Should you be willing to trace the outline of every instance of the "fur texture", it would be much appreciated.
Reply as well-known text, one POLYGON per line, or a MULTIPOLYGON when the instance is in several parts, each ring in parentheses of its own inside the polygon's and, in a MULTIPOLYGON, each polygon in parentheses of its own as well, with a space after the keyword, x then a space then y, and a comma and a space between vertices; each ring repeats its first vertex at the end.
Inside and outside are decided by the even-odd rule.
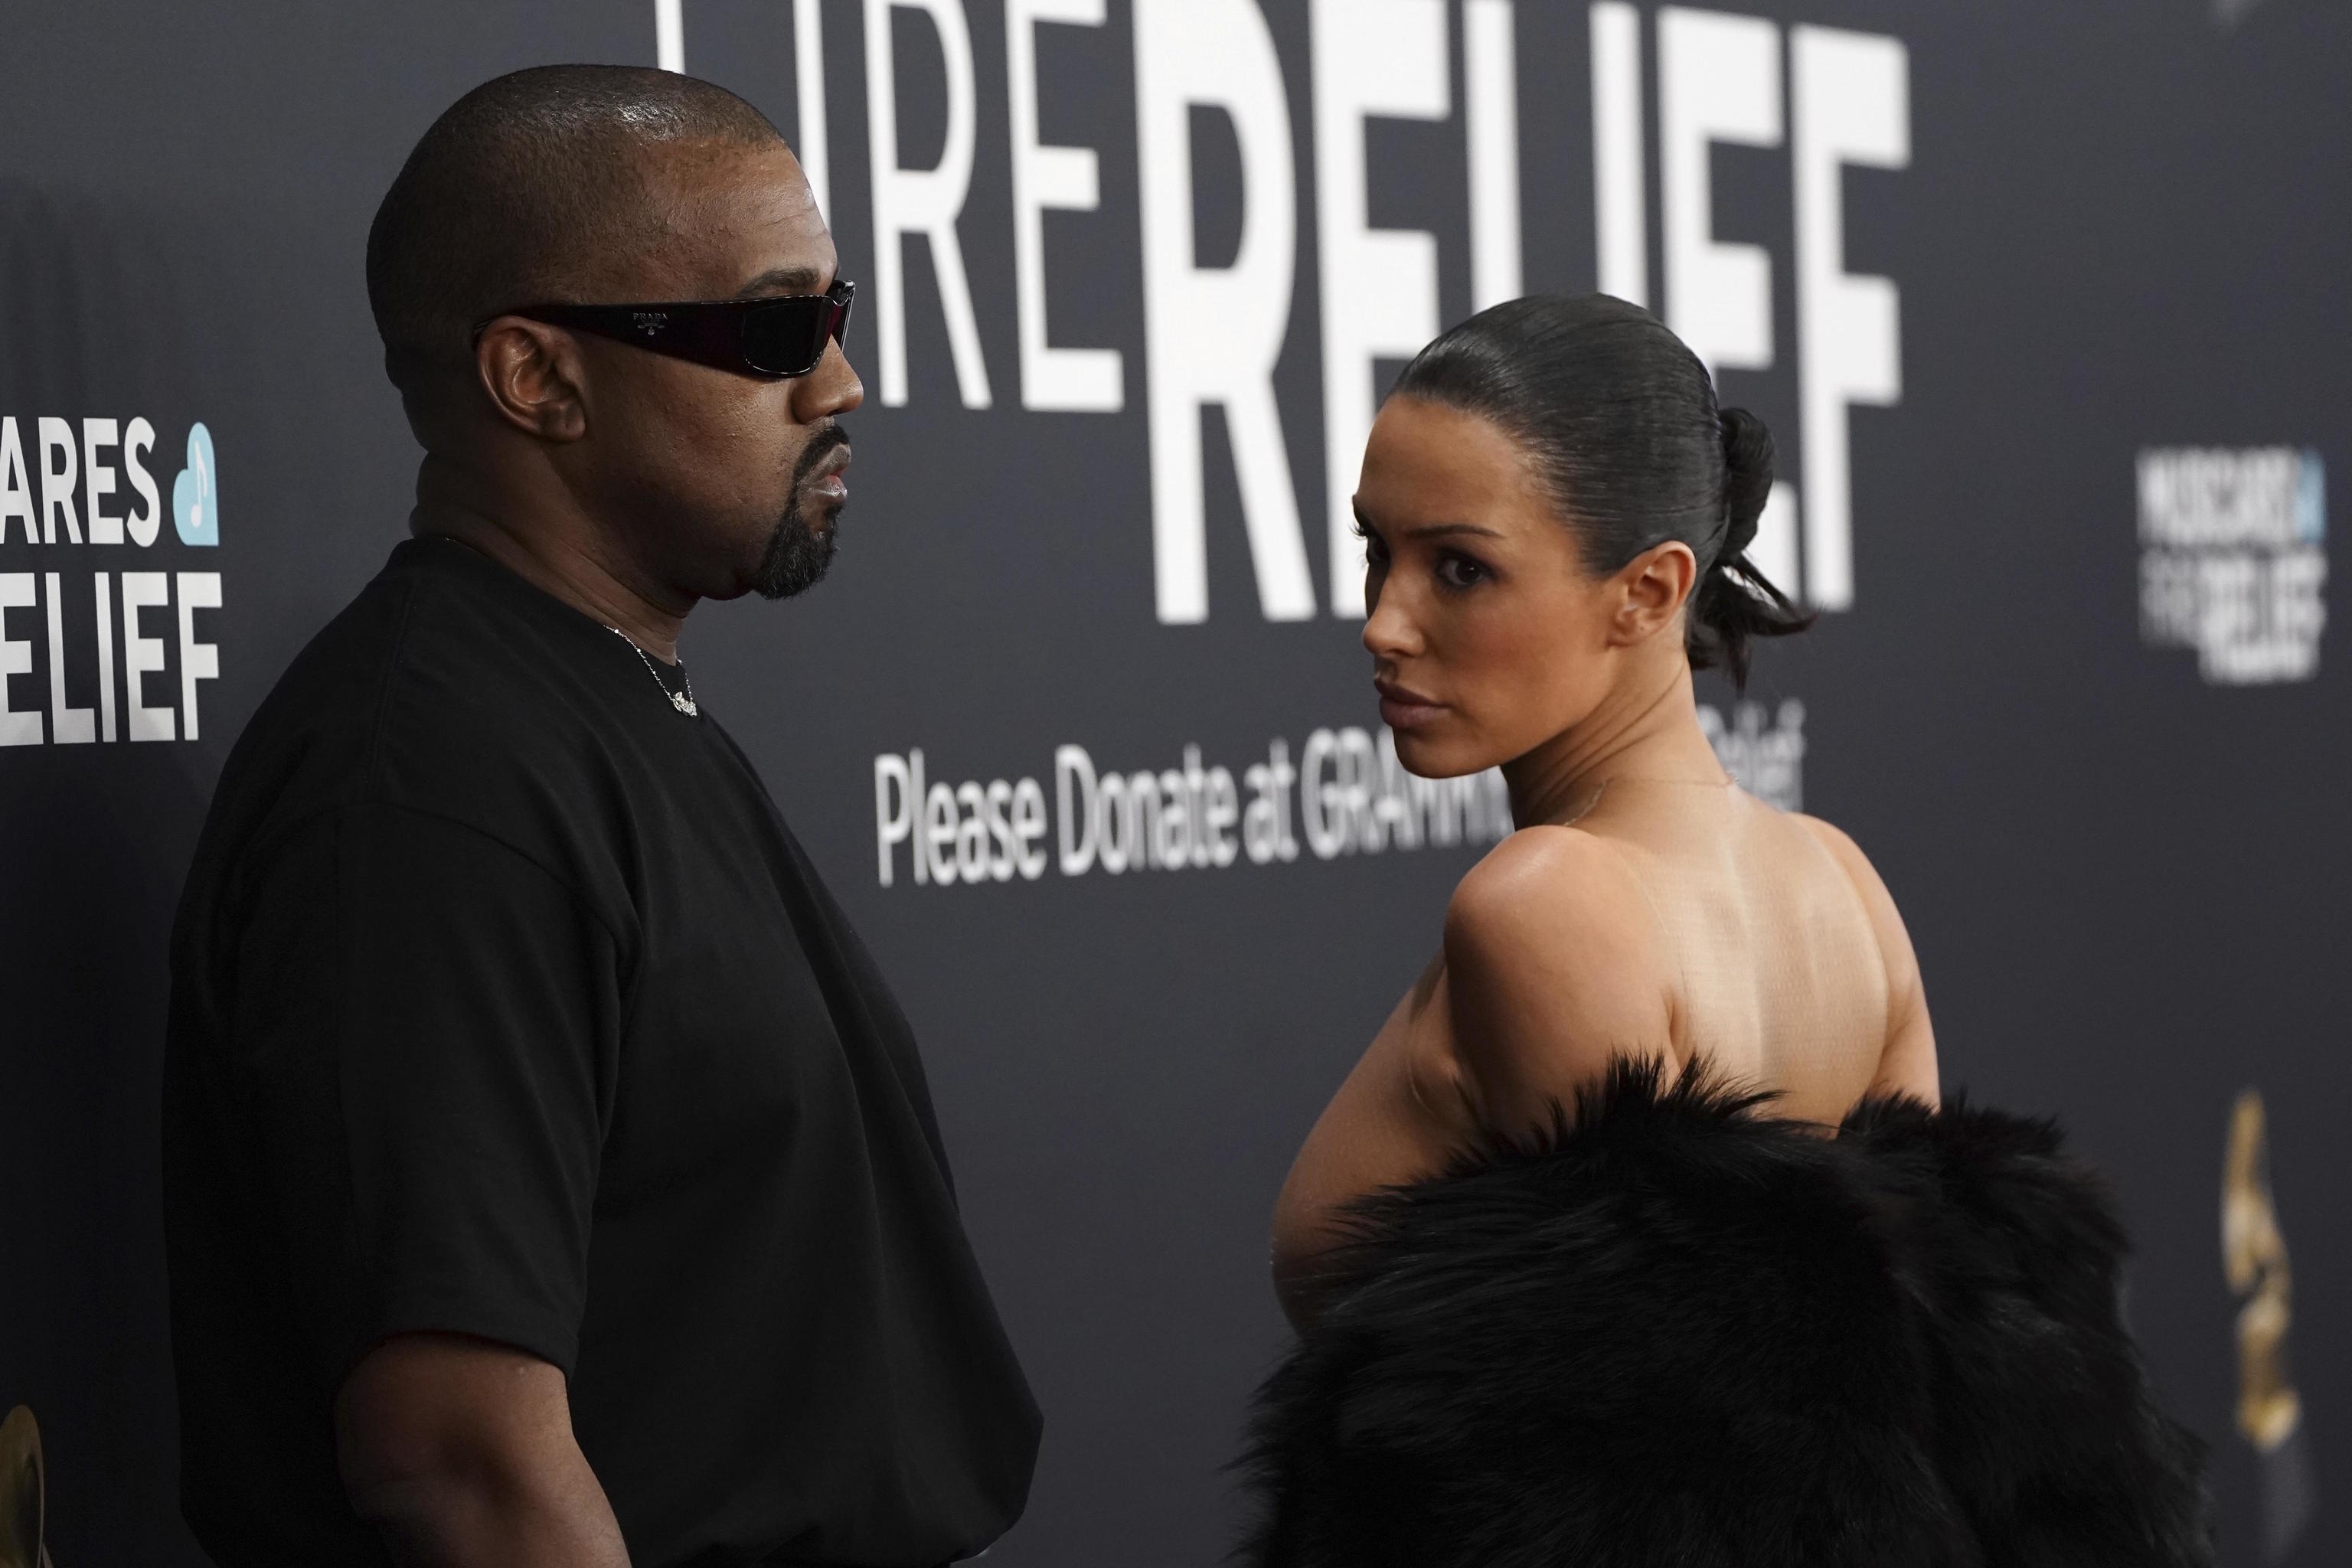
POLYGON ((1728 1093, 1696 1071, 1661 1092, 1655 1069, 1621 1066, 1539 1144, 1490 1148, 1437 1178, 1363 1201, 1329 1277, 1320 1317, 1260 1390, 1244 1468, 1264 1508, 1243 1559, 1256 1568, 2199 1568, 2212 1562, 2196 1440, 2158 1411, 2116 1305, 2126 1240, 2112 1204, 2049 1125, 1955 1103, 1938 1113, 1900 1100, 1865 1103, 1833 1140, 1757 1114, 1760 1098, 1728 1093))

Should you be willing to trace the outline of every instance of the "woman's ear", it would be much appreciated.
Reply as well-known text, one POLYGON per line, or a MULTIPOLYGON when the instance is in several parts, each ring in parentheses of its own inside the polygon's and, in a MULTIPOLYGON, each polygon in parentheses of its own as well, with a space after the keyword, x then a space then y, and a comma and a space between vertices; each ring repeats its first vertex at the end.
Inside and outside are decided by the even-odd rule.
POLYGON ((1695 588, 1697 576, 1696 560, 1688 545, 1679 541, 1668 541, 1641 552, 1618 572, 1612 582, 1618 596, 1611 626, 1612 644, 1629 645, 1643 641, 1675 622, 1695 588))

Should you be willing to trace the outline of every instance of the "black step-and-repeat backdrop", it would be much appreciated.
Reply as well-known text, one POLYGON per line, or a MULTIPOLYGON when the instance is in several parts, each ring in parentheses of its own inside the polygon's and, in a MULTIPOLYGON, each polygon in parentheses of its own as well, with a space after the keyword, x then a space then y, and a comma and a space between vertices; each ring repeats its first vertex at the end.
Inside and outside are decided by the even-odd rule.
POLYGON ((1604 288, 1657 309, 1779 434, 1785 472, 1759 552, 1826 616, 1811 637, 1765 649, 1748 699, 1708 686, 1706 722, 1750 788, 1845 825, 1877 860, 1916 933, 1951 1085, 2063 1118, 2116 1180, 2141 1241, 2129 1309, 2168 1395, 2210 1441, 2228 1562, 2336 1563, 2352 1551, 2351 839, 2346 645, 2326 626, 2352 447, 2352 12, 2325 0, 1777 0, 1763 11, 1562 0, 440 0, 318 7, 78 1, 0 16, 0 1406, 30 1404, 47 1438, 51 1548, 62 1568, 198 1562, 176 1519, 155 1137, 167 921, 220 759, 279 670, 401 538, 415 454, 379 365, 362 283, 362 240, 377 199, 425 124, 466 88, 513 67, 572 58, 681 65, 761 104, 800 148, 866 302, 853 348, 870 391, 836 572, 803 602, 706 608, 684 643, 700 693, 743 741, 896 979, 924 1038, 972 1231, 1049 1417, 1033 1507, 994 1559, 1057 1568, 1212 1563, 1232 1539, 1236 1420, 1281 1331, 1265 1278, 1268 1205, 1309 1121, 1431 950, 1448 889, 1508 823, 1492 779, 1432 785, 1402 773, 1372 710, 1345 501, 1376 395, 1402 355, 1482 303, 1528 289, 1604 288))

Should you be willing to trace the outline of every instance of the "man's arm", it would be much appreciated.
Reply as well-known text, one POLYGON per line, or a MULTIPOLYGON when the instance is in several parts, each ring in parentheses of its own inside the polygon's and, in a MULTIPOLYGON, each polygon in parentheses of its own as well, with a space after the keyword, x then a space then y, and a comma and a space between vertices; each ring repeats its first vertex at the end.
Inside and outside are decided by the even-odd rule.
POLYGON ((288 1346, 321 1405, 332 1400, 334 1459, 354 1510, 381 1529, 404 1568, 621 1568, 627 1557, 610 1509, 572 1436, 565 1378, 586 1309, 586 1260, 604 1125, 616 1072, 619 953, 608 931, 567 885, 498 838, 436 814, 367 801, 317 819, 257 868, 239 944, 231 1045, 256 1181, 268 1192, 284 1293, 298 1308, 288 1346))
POLYGON ((547 1362, 507 1346, 458 1335, 412 1332, 383 1341, 359 1363, 341 1387, 334 1411, 339 1461, 347 1494, 358 1516, 379 1527, 401 1568, 628 1568, 628 1554, 612 1510, 572 1434, 564 1374, 547 1362))

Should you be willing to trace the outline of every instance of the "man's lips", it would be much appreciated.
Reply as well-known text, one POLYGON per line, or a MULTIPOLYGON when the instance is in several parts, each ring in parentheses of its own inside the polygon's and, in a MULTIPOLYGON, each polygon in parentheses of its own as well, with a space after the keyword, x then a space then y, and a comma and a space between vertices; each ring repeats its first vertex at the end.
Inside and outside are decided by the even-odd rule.
POLYGON ((836 501, 845 500, 848 493, 845 475, 851 462, 851 449, 845 444, 837 447, 819 463, 803 482, 815 495, 836 501))
POLYGON ((1393 730, 1412 730, 1434 721, 1444 712, 1444 705, 1397 682, 1376 677, 1374 684, 1380 699, 1379 708, 1383 721, 1393 730))

